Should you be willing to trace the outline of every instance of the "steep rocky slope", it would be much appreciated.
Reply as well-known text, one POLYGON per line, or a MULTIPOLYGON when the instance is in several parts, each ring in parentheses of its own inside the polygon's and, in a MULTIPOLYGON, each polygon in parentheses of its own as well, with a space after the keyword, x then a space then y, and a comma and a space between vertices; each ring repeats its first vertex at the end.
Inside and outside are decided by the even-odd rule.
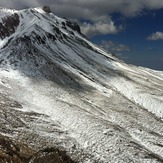
POLYGON ((0 159, 5 162, 7 159, 23 162, 31 160, 37 162, 48 160, 52 162, 124 162, 163 162, 163 73, 145 68, 128 65, 98 47, 90 42, 83 36, 77 23, 64 18, 60 18, 52 14, 47 7, 21 10, 0 9, 0 39, 0 113, 0 131, 1 135, 0 150, 0 159))

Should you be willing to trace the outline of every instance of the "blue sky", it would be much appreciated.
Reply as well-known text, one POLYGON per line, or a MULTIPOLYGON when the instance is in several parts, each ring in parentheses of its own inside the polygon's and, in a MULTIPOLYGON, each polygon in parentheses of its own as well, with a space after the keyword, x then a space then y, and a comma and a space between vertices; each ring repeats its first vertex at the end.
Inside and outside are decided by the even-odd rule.
POLYGON ((160 10, 151 11, 147 11, 140 15, 135 17, 124 17, 123 18, 121 14, 113 14, 112 17, 115 23, 119 24, 119 23, 124 26, 124 29, 120 30, 118 33, 114 34, 99 35, 91 37, 90 40, 100 45, 102 40, 109 43, 115 44, 115 48, 112 50, 112 46, 107 46, 102 47, 109 51, 111 50, 118 56, 122 59, 128 63, 147 67, 152 68, 158 70, 163 70, 163 36, 161 40, 161 38, 156 38, 156 40, 152 40, 148 38, 152 33, 156 33, 158 31, 163 31, 163 23, 162 19, 163 15, 163 9, 158 9, 160 10), (121 50, 116 50, 116 47, 121 44, 123 44, 124 50, 122 47, 121 50))
POLYGON ((74 19, 79 22, 82 31, 89 39, 103 48, 114 53, 119 57, 128 63, 147 67, 158 70, 163 70, 163 23, 162 19, 163 15, 163 0, 98 0, 0 0, 0 6, 8 8, 22 9, 32 7, 37 7, 45 5, 49 5, 53 13, 58 16, 67 18, 74 19))

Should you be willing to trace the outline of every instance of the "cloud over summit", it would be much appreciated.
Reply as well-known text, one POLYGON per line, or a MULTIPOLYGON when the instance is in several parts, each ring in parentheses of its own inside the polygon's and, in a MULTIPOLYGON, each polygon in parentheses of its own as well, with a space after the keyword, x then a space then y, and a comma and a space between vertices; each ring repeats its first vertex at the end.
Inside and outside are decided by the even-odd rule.
POLYGON ((102 21, 91 23, 84 22, 82 26, 81 27, 82 32, 89 37, 100 34, 104 35, 107 34, 115 34, 119 31, 118 30, 113 21, 111 20, 107 20, 109 21, 102 21))
POLYGON ((90 36, 92 36, 96 34, 114 34, 118 32, 119 30, 115 22, 111 19, 110 15, 114 13, 119 13, 126 17, 131 17, 139 15, 145 10, 153 10, 163 8, 163 0, 114 0, 116 1, 110 0, 57 0, 24 0, 1 0, 0 2, 0 6, 3 7, 19 9, 31 7, 36 7, 45 5, 49 5, 53 13, 59 16, 65 16, 69 18, 76 19, 90 20, 93 23, 89 23, 85 21, 83 25, 82 26, 82 31, 90 36))
POLYGON ((114 13, 120 13, 126 16, 135 16, 140 13, 145 9, 149 10, 153 10, 163 8, 163 1, 161 0, 135 0, 137 1, 129 0, 118 0, 114 1, 110 0, 100 0, 102 1, 96 0, 54 0, 27 0, 1 0, 0 2, 0 6, 5 7, 14 8, 18 9, 26 7, 36 7, 48 4, 50 6, 53 12, 60 16, 60 15, 65 16, 79 18, 87 18, 92 19, 90 18, 98 17, 111 14, 114 13))

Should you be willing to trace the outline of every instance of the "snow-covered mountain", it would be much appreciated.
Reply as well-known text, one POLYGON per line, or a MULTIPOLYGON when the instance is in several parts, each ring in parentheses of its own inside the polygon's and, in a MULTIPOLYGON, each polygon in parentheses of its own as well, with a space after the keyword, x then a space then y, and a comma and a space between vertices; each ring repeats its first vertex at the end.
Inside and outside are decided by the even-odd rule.
POLYGON ((16 162, 38 162, 48 153, 45 160, 49 159, 53 161, 56 154, 65 151, 67 157, 63 156, 62 161, 66 158, 70 162, 109 162, 163 162, 163 73, 145 68, 128 65, 111 54, 106 52, 90 42, 81 32, 77 23, 64 18, 60 18, 52 14, 49 8, 45 6, 40 8, 34 8, 22 10, 0 9, 0 110, 0 138, 4 142, 8 142, 8 146, 0 141, 0 160, 4 160, 17 158, 16 162), (20 152, 22 148, 27 151, 28 155, 23 156, 20 152), (5 152, 10 149, 10 153, 5 152))

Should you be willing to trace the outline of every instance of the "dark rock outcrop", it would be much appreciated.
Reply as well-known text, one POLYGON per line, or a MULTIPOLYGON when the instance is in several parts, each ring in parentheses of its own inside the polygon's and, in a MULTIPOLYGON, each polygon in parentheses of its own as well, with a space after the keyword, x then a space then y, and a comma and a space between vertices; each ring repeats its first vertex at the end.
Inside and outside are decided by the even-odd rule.
POLYGON ((48 13, 51 13, 50 7, 48 6, 43 6, 43 10, 48 13))
POLYGON ((67 20, 66 23, 67 26, 75 31, 78 31, 76 32, 81 33, 81 31, 79 25, 74 21, 67 20))
POLYGON ((12 163, 10 162, 17 163, 48 163, 75 163, 66 153, 65 151, 62 151, 56 148, 48 148, 38 151, 38 152, 19 142, 14 141, 4 136, 0 135, 0 163, 12 163))
POLYGON ((32 163, 48 163, 46 162, 51 163, 75 163, 66 153, 65 151, 60 151, 59 149, 51 148, 47 148, 45 149, 40 151, 31 158, 30 161, 32 163))
POLYGON ((29 162, 29 158, 31 157, 34 152, 34 151, 29 148, 28 147, 17 142, 14 142, 8 138, 4 136, 0 135, 0 162, 3 163, 7 163, 5 162, 10 163, 10 162, 17 163, 27 163, 29 162))
POLYGON ((18 14, 14 13, 15 14, 2 18, 2 22, 0 24, 0 38, 3 39, 6 37, 7 37, 14 33, 19 24, 20 20, 19 22, 19 18, 18 14))

